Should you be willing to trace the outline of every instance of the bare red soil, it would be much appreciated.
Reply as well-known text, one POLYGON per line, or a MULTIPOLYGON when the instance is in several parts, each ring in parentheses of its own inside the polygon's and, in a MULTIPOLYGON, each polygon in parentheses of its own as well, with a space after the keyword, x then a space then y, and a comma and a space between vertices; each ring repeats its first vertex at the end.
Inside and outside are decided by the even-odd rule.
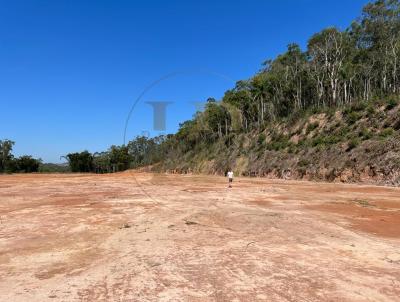
POLYGON ((0 301, 307 301, 399 301, 400 293, 400 189, 396 188, 259 179, 235 179, 233 188, 228 190, 226 180, 222 177, 165 175, 127 172, 109 175, 74 174, 56 175, 0 175, 0 301))

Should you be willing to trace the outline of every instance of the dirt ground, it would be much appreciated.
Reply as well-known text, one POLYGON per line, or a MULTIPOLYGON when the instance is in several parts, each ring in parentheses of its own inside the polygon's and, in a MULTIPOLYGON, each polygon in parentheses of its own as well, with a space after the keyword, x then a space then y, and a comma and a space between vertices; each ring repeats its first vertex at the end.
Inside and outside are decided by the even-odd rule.
POLYGON ((228 189, 226 179, 220 177, 164 175, 127 172, 110 175, 55 174, 51 175, 0 175, 0 301, 290 301, 400 301, 400 189, 396 188, 277 180, 236 178, 232 189, 228 189))

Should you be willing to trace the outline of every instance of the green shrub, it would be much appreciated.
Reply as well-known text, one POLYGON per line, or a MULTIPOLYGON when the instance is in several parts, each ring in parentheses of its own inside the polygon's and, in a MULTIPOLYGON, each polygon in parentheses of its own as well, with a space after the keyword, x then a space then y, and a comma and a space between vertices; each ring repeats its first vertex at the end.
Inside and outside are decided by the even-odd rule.
POLYGON ((305 167, 309 165, 309 161, 305 159, 301 159, 300 161, 299 159, 298 166, 301 167, 305 167))
POLYGON ((291 153, 289 154, 295 153, 297 149, 296 148, 293 144, 289 144, 288 149, 288 153, 291 153))
POLYGON ((394 108, 398 105, 398 101, 395 97, 392 97, 388 98, 388 99, 386 103, 386 110, 390 110, 394 108))
POLYGON ((344 127, 339 128, 335 133, 338 137, 345 138, 348 134, 350 130, 347 126, 342 126, 344 127))
POLYGON ((279 150, 284 149, 292 145, 292 143, 290 142, 288 137, 282 134, 272 133, 271 142, 267 145, 267 149, 270 150, 274 150, 278 151, 279 150))
POLYGON ((323 138, 321 136, 317 136, 319 137, 314 138, 311 143, 312 146, 315 147, 321 145, 323 145, 323 138))
POLYGON ((361 114, 357 112, 353 111, 346 113, 346 120, 349 124, 353 124, 361 118, 361 114))
POLYGON ((298 141, 297 146, 300 148, 304 147, 308 147, 310 145, 310 141, 306 139, 302 139, 298 141))
POLYGON ((384 138, 386 138, 392 136, 394 133, 394 129, 390 127, 389 128, 385 128, 385 129, 381 131, 380 136, 384 138))
POLYGON ((359 140, 355 138, 351 138, 353 139, 349 140, 348 144, 347 151, 349 151, 355 148, 359 145, 359 140))
POLYGON ((341 126, 341 122, 336 122, 336 123, 332 125, 331 129, 336 129, 340 127, 341 126))
POLYGON ((316 129, 319 125, 319 123, 317 122, 312 123, 308 124, 307 128, 306 129, 306 134, 307 134, 316 129))
POLYGON ((365 128, 363 128, 359 131, 358 136, 360 137, 364 140, 368 140, 368 139, 372 138, 373 135, 372 132, 365 128))
POLYGON ((258 137, 258 144, 262 145, 263 144, 264 144, 266 139, 266 135, 264 133, 260 133, 258 137))
POLYGON ((340 142, 340 138, 332 134, 333 135, 329 135, 325 137, 325 141, 324 139, 326 145, 332 145, 337 143, 340 142))
POLYGON ((317 114, 322 112, 322 108, 320 107, 315 106, 310 109, 311 114, 317 114))
POLYGON ((372 117, 375 113, 375 109, 373 105, 371 104, 369 104, 366 110, 367 112, 368 117, 372 117))
POLYGON ((271 142, 268 146, 269 151, 270 150, 274 150, 276 151, 284 149, 289 146, 290 146, 290 143, 287 141, 273 141, 275 142, 271 142))
POLYGON ((337 110, 336 108, 332 107, 333 108, 328 108, 326 109, 326 113, 328 117, 333 117, 335 114, 337 110))
POLYGON ((322 146, 326 146, 333 145, 339 142, 340 142, 340 138, 337 136, 333 134, 330 135, 320 136, 319 136, 313 139, 311 144, 313 147, 322 146))
POLYGON ((364 111, 367 107, 368 106, 366 102, 358 102, 351 105, 350 109, 352 112, 357 111, 355 112, 364 111))

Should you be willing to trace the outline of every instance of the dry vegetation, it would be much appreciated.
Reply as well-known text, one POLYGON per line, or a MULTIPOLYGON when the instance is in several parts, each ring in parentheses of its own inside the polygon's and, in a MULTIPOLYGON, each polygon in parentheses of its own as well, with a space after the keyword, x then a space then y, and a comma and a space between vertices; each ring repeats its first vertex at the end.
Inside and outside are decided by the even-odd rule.
POLYGON ((210 146, 205 146, 201 144, 185 154, 181 155, 174 160, 167 160, 154 168, 165 170, 181 172, 192 171, 213 174, 223 174, 228 167, 232 167, 238 175, 291 179, 370 183, 400 186, 400 112, 397 98, 390 98, 386 100, 375 100, 353 104, 344 109, 323 109, 315 112, 311 111, 277 122, 264 130, 239 135, 217 142, 210 146))

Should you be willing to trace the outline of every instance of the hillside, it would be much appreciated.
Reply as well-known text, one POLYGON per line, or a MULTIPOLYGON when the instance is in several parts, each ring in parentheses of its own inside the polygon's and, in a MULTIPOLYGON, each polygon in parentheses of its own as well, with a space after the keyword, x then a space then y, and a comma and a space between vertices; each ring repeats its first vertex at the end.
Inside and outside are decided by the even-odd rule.
POLYGON ((208 99, 204 112, 197 112, 193 119, 182 124, 177 134, 169 137, 163 141, 164 148, 157 150, 163 155, 157 169, 179 172, 224 173, 231 167, 240 175, 350 182, 371 182, 398 185, 400 181, 399 131, 400 127, 399 103, 400 87, 400 0, 379 0, 365 5, 361 15, 344 32, 334 27, 324 29, 309 38, 305 51, 296 44, 289 44, 286 52, 264 62, 261 70, 249 79, 238 81, 234 88, 225 92, 221 100, 208 99))
POLYGON ((200 173, 223 174, 229 166, 233 168, 237 175, 274 177, 281 178, 351 182, 371 182, 394 185, 398 185, 400 181, 400 142, 399 138, 400 120, 400 114, 397 98, 392 97, 382 101, 377 100, 354 104, 343 109, 327 109, 305 112, 292 118, 279 121, 262 131, 255 130, 247 134, 232 135, 221 139, 212 144, 198 144, 194 149, 164 161, 153 169, 182 173, 192 172, 200 173))
POLYGON ((177 133, 152 137, 136 137, 123 146, 111 146, 107 151, 91 153, 86 151, 65 155, 72 172, 87 172, 106 173, 151 166, 153 170, 183 173, 194 172, 200 173, 223 174, 231 167, 239 175, 350 182, 370 182, 394 185, 399 185, 400 155, 399 139, 400 53, 400 0, 377 0, 364 6, 361 15, 344 30, 332 27, 321 30, 310 37, 305 49, 294 43, 288 45, 286 51, 275 58, 266 60, 252 77, 239 81, 219 99, 208 98, 204 110, 195 113, 192 119, 182 123, 177 133))

